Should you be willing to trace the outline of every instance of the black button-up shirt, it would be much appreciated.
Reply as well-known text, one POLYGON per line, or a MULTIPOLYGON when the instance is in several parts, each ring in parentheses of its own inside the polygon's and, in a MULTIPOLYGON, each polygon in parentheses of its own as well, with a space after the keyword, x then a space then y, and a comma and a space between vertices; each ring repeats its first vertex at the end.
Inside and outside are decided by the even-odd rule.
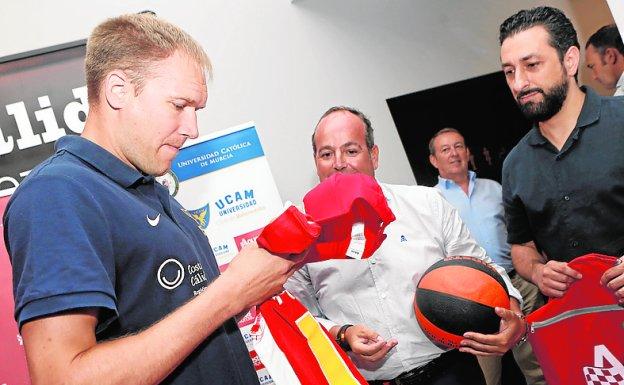
POLYGON ((624 97, 601 97, 591 89, 583 87, 586 97, 576 126, 559 152, 541 133, 537 126, 527 133, 508 155, 503 166, 503 195, 508 232, 508 243, 520 244, 532 241, 552 260, 569 261, 578 256, 593 252, 620 256, 624 251, 624 97))

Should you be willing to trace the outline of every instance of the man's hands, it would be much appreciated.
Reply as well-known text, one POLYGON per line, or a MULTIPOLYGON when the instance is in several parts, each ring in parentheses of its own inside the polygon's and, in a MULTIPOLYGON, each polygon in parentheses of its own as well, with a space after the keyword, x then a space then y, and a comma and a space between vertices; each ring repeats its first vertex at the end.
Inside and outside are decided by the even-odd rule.
POLYGON ((259 247, 255 243, 244 247, 232 261, 220 278, 227 280, 234 286, 239 288, 237 300, 240 312, 261 303, 268 298, 283 291, 283 286, 286 281, 295 271, 301 267, 307 252, 298 255, 282 256, 274 255, 259 247))
MULTIPOLYGON (((535 263, 533 267, 531 279, 540 289, 543 294, 549 297, 558 298, 562 297, 573 282, 582 278, 581 274, 568 266, 567 262, 559 262, 551 260, 545 263, 535 263)), ((620 257, 617 262, 616 266, 607 270, 601 278, 600 283, 613 291, 615 296, 620 304, 624 306, 624 257, 620 257)))
POLYGON ((563 296, 572 282, 582 278, 581 274, 575 270, 569 267, 567 263, 563 262, 559 262, 551 260, 544 264, 538 263, 534 265, 531 279, 539 288, 542 293, 549 297, 558 298, 563 296))
POLYGON ((545 255, 541 254, 538 250, 534 242, 530 241, 523 244, 512 244, 511 249, 511 254, 514 267, 516 272, 539 287, 540 291, 545 295, 549 297, 556 298, 562 297, 569 287, 572 282, 582 278, 581 274, 568 266, 566 262, 559 262, 552 260, 548 261, 545 255))
POLYGON ((624 257, 620 257, 615 267, 609 269, 605 272, 601 278, 600 283, 605 286, 614 291, 614 293, 620 305, 624 305, 624 257))
POLYGON ((517 301, 513 298, 511 305, 512 310, 496 307, 495 312, 501 319, 500 328, 498 334, 484 334, 472 332, 468 332, 464 333, 465 339, 461 341, 459 351, 470 353, 477 355, 486 356, 502 355, 514 346, 522 337, 526 332, 526 321, 517 314, 521 314, 517 301))
MULTIPOLYGON (((364 325, 358 324, 348 328, 345 333, 345 339, 351 348, 351 351, 357 355, 362 360, 370 362, 375 362, 385 357, 389 350, 396 346, 398 342, 395 338, 386 342, 378 333, 364 325)), ((336 334, 340 326, 334 326, 331 331, 332 336, 336 334)))

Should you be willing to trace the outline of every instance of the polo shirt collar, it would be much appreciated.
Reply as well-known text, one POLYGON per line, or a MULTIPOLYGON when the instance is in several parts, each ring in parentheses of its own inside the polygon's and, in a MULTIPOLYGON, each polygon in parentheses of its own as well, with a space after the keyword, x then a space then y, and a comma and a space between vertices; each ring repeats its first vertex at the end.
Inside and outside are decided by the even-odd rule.
POLYGON ((126 164, 109 152, 95 143, 87 139, 74 135, 66 135, 58 140, 55 147, 57 153, 64 150, 72 154, 81 159, 117 183, 125 188, 132 186, 138 181, 146 182, 154 177, 144 175, 135 169, 126 164))
MULTIPOLYGON (((599 95, 594 92, 591 88, 582 85, 581 89, 586 95, 576 126, 571 135, 576 139, 578 139, 579 129, 589 125, 600 119, 601 100, 599 95)), ((535 124, 528 135, 528 144, 535 146, 545 145, 548 141, 541 133, 537 124, 535 124)))

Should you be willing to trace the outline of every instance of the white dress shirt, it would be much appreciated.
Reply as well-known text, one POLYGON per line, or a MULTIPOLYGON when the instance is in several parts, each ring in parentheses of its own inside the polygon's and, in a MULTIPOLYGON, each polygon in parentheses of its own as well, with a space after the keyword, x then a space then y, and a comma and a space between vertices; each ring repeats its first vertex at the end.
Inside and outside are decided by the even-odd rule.
MULTIPOLYGON (((398 344, 383 359, 375 363, 364 362, 351 353, 351 358, 367 380, 391 379, 408 370, 423 365, 443 353, 426 337, 416 321, 413 308, 415 285, 429 266, 447 256, 473 256, 491 262, 484 249, 477 245, 455 209, 443 198, 438 190, 428 187, 381 184, 385 196, 397 219, 386 228, 387 238, 374 255, 364 260, 333 260, 307 264, 290 278, 285 287, 307 307, 327 329, 335 325, 350 324, 364 324, 376 331, 386 340, 396 337, 398 344)), ((520 294, 513 286, 503 268, 494 265, 503 278, 511 295, 522 302, 520 294)))
POLYGON ((624 72, 623 72, 620 77, 616 85, 616 89, 615 92, 613 96, 619 96, 624 95, 624 72))

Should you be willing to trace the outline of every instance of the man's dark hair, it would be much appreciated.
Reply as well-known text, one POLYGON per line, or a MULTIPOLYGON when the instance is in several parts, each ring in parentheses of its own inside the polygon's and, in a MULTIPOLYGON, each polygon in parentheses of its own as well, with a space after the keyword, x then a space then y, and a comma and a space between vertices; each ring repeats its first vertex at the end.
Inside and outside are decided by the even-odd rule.
POLYGON ((526 10, 521 10, 504 21, 500 26, 499 41, 501 45, 507 38, 536 26, 543 26, 548 32, 550 37, 549 44, 557 50, 560 61, 563 61, 563 57, 570 47, 574 46, 580 49, 577 34, 570 20, 566 17, 564 13, 558 9, 546 6, 542 6, 526 10))
POLYGON ((316 154, 317 149, 315 141, 315 136, 316 130, 320 121, 329 115, 335 112, 340 111, 348 112, 356 116, 361 119, 364 124, 365 128, 365 137, 366 145, 369 151, 371 151, 375 145, 374 140, 373 129, 370 121, 367 116, 360 111, 354 108, 346 106, 335 106, 328 109, 320 118, 316 125, 313 133, 311 138, 312 142, 312 146, 314 154, 316 154))
POLYGON ((607 48, 616 48, 620 53, 620 54, 624 55, 624 44, 622 38, 616 25, 614 24, 610 24, 602 27, 592 35, 588 40, 585 47, 586 49, 589 47, 590 43, 599 53, 602 56, 607 48))

